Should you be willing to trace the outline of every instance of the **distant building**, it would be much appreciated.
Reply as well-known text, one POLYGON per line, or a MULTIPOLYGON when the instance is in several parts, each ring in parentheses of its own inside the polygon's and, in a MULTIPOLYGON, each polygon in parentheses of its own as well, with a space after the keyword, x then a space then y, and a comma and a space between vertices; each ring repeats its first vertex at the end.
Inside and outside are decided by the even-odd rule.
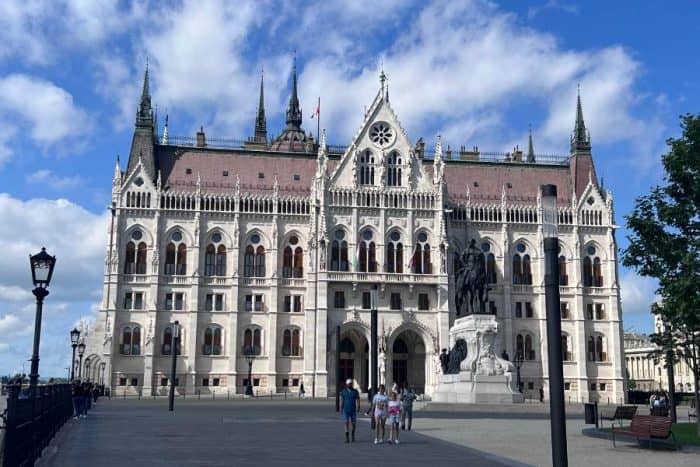
POLYGON ((378 285, 381 342, 387 382, 409 383, 429 397, 437 382, 439 349, 449 346, 449 329, 454 320, 453 258, 474 239, 487 257, 490 308, 501 325, 500 343, 511 357, 522 353, 524 391, 535 398, 543 386, 547 395, 547 363, 542 216, 539 187, 546 182, 558 185, 559 201, 561 319, 566 394, 571 400, 624 399, 624 386, 621 314, 612 195, 598 184, 579 95, 569 157, 537 156, 530 136, 528 150, 501 154, 443 147, 439 136, 431 149, 421 139, 412 144, 390 104, 385 77, 354 138, 343 148, 327 145, 325 131, 317 139, 303 130, 295 69, 285 129, 275 139, 268 139, 262 80, 253 136, 244 141, 208 139, 202 128, 194 138, 175 137, 159 127, 153 114, 147 70, 126 171, 116 165, 112 189, 114 208, 104 279, 104 297, 95 339, 89 348, 94 366, 106 362, 105 383, 117 392, 165 393, 172 350, 172 322, 179 320, 183 327, 178 373, 179 391, 243 391, 249 372, 243 349, 256 353, 252 377, 256 392, 296 391, 303 381, 307 393, 323 397, 336 391, 336 355, 340 357, 340 382, 351 377, 363 391, 369 386, 370 289, 378 285), (336 326, 341 326, 341 346, 335 344, 336 326))

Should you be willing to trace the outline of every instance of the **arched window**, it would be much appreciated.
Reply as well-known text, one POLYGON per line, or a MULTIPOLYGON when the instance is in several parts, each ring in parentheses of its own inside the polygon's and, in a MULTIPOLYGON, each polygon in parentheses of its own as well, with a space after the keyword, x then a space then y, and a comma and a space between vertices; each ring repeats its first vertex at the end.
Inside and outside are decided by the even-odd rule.
POLYGON ((402 186, 402 160, 400 154, 396 151, 392 151, 387 158, 387 175, 386 184, 391 187, 402 186))
POLYGON ((124 270, 124 274, 134 274, 135 270, 135 263, 136 257, 135 250, 135 246, 134 242, 129 241, 126 246, 125 257, 124 270))
POLYGON ((222 328, 218 326, 209 326, 204 331, 204 337, 202 349, 202 355, 222 355, 222 328))
POLYGON ((520 284, 525 285, 532 285, 531 259, 529 254, 527 254, 527 246, 522 241, 516 245, 516 252, 513 257, 513 284, 518 285, 520 284))
POLYGON ((590 245, 586 247, 585 254, 583 261, 583 283, 585 287, 603 287, 603 281, 601 265, 601 261, 597 254, 597 249, 595 245, 590 245))
POLYGON ((481 249, 485 257, 486 278, 487 284, 493 284, 497 283, 497 269, 496 265, 495 256, 491 251, 491 244, 485 240, 481 245, 481 249))
POLYGON ((207 246, 205 254, 205 276, 215 276, 216 251, 215 245, 211 244, 207 246))
POLYGON ((368 149, 360 154, 358 167, 359 171, 359 185, 374 185, 374 156, 372 152, 368 149))
MULTIPOLYGON (((163 337, 161 351, 162 355, 171 355, 172 348, 173 344, 173 339, 172 330, 171 326, 167 326, 163 332, 163 337)), ((182 330, 181 328, 179 342, 177 342, 177 346, 176 351, 179 356, 181 352, 182 330)))
POLYGON ((401 234, 397 231, 392 231, 387 242, 386 255, 387 255, 386 262, 386 270, 390 273, 403 273, 403 246, 401 242, 401 234))
POLYGON ((139 326, 135 325, 136 326, 127 326, 123 328, 122 334, 121 355, 140 355, 140 336, 141 332, 139 326))
POLYGON ((300 356, 300 333, 299 329, 293 328, 295 329, 288 329, 284 330, 283 334, 282 353, 283 356, 300 356))
POLYGON ((262 240, 260 235, 254 232, 250 237, 244 253, 244 277, 265 277, 266 273, 265 262, 265 249, 261 242, 262 240))
POLYGON ((595 335, 593 336, 589 336, 587 340, 587 346, 588 360, 594 362, 604 362, 608 361, 607 354, 607 338, 602 335, 595 335))
POLYGON ((136 266, 136 274, 146 274, 147 270, 147 265, 146 267, 147 259, 147 247, 144 242, 140 242, 137 247, 136 266))
POLYGON ((574 361, 573 354, 573 345, 571 336, 563 332, 561 337, 562 353, 562 357, 563 361, 574 361))
POLYGON ((180 231, 176 231, 171 234, 170 241, 166 247, 165 275, 186 275, 186 266, 187 248, 184 242, 183 236, 180 231))
POLYGON ((295 235, 291 235, 288 241, 288 245, 283 249, 283 265, 282 276, 286 278, 292 278, 290 277, 298 278, 303 277, 303 251, 299 243, 299 238, 295 235))
POLYGON ((331 245, 331 270, 338 271, 349 271, 348 252, 348 247, 347 242, 345 239, 345 230, 339 229, 335 231, 333 243, 331 245))
POLYGON ((404 340, 400 338, 397 338, 394 342, 392 349, 393 354, 408 354, 408 347, 404 340))
POLYGON ((216 276, 226 276, 226 247, 223 245, 219 245, 217 249, 216 260, 216 276))
POLYGON ((411 260, 413 274, 431 274, 431 267, 430 246, 428 242, 428 236, 426 232, 422 231, 416 235, 416 244, 413 256, 411 260))
POLYGON ((339 349, 341 353, 349 353, 351 354, 355 352, 355 348, 354 344, 350 339, 346 337, 341 341, 340 345, 340 349, 339 349))
POLYGON ((525 351, 524 356, 526 360, 535 360, 535 351, 533 347, 532 337, 529 334, 525 336, 525 351))
POLYGON ((261 330, 258 328, 248 328, 244 330, 243 346, 242 350, 245 354, 246 349, 250 347, 253 351, 253 355, 261 355, 262 351, 261 346, 261 330))
POLYGON ((560 255, 558 259, 559 269, 559 285, 564 286, 568 286, 568 279, 566 263, 566 259, 564 255, 560 255))
POLYGON ((358 266, 359 272, 377 272, 376 251, 376 247, 373 238, 373 233, 371 229, 366 229, 360 234, 358 266))

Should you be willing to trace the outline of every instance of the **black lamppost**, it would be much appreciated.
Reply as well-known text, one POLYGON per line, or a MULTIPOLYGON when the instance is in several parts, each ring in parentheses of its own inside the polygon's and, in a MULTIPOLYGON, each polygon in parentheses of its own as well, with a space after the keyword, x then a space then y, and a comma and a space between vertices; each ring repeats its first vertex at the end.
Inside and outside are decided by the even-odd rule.
POLYGON ((523 392, 522 388, 521 375, 520 370, 524 360, 522 351, 518 350, 515 355, 514 364, 516 368, 516 382, 518 390, 521 394, 523 392))
POLYGON ((100 384, 103 385, 104 385, 104 374, 106 366, 106 363, 104 362, 103 361, 100 365, 100 373, 101 371, 100 380, 100 384))
POLYGON ((665 323, 664 336, 666 351, 666 360, 668 384, 669 406, 669 415, 673 423, 677 422, 676 404, 675 401, 675 381, 674 368, 675 360, 673 345, 673 339, 670 327, 668 323, 665 323))
POLYGON ((547 325, 548 362, 551 434, 552 444, 552 467, 568 467, 568 459, 566 439, 566 429, 561 332, 558 252, 559 248, 558 233, 558 214, 556 201, 558 188, 554 185, 541 185, 543 216, 542 222, 543 228, 545 263, 545 298, 547 325))
POLYGON ((245 396, 254 396, 252 378, 252 367, 256 356, 255 353, 255 346, 249 345, 244 348, 244 354, 246 359, 248 363, 248 375, 247 384, 245 390, 245 396))
POLYGON ((172 326, 171 351, 171 375, 170 380, 169 403, 169 411, 174 411, 175 380, 176 382, 176 361, 179 345, 179 340, 180 328, 179 321, 176 320, 172 326))
POLYGON ((80 335, 80 331, 75 327, 70 333, 71 344, 72 350, 72 356, 70 372, 70 376, 71 382, 74 378, 75 359, 76 347, 77 347, 80 335))
POLYGON ((378 313, 377 309, 378 303, 378 285, 374 284, 370 292, 371 310, 371 366, 372 388, 371 396, 373 397, 378 392, 378 319, 377 315, 378 313))
POLYGON ((90 362, 91 360, 88 356, 85 361, 85 380, 89 382, 90 380, 90 362))
POLYGON ((83 356, 85 349, 85 344, 81 342, 77 347, 79 359, 78 367, 79 373, 78 378, 82 380, 82 362, 83 356))
POLYGON ((55 256, 50 256, 42 246, 42 250, 36 255, 30 255, 30 263, 34 288, 33 293, 36 298, 36 306, 35 327, 30 375, 30 391, 33 397, 38 381, 39 350, 40 342, 42 312, 44 299, 49 293, 48 288, 53 272, 56 260, 55 256))

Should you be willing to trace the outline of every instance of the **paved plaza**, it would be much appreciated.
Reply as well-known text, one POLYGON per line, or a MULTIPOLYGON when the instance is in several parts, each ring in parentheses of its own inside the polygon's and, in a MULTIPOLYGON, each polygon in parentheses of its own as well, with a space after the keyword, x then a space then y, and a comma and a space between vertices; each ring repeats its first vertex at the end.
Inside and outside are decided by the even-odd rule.
MULTIPOLYGON (((167 400, 100 400, 85 420, 69 421, 46 452, 39 465, 61 467, 90 466, 219 466, 242 465, 288 466, 365 465, 397 466, 428 465, 433 467, 455 465, 484 466, 550 465, 549 423, 545 405, 535 404, 515 406, 450 406, 431 404, 415 413, 414 432, 401 432, 401 445, 373 445, 368 419, 358 418, 357 442, 345 445, 342 425, 331 401, 280 401, 258 400, 216 401, 177 400, 174 413, 167 412, 167 400)), ((653 465, 676 466, 698 466, 700 454, 642 449, 629 443, 622 443, 614 450, 609 441, 581 436, 583 423, 581 406, 571 406, 568 426, 569 466, 612 465, 616 467, 653 465)))

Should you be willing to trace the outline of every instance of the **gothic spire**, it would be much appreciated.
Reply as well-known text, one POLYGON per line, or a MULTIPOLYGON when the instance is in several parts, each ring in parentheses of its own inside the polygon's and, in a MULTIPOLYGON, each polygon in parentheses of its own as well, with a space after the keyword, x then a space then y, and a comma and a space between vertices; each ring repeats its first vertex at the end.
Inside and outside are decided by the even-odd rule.
POLYGON ((256 118, 255 125, 255 130, 254 141, 261 143, 267 143, 267 137, 266 120, 264 106, 264 73, 261 69, 260 89, 259 94, 259 101, 256 118))
POLYGON ((535 163, 535 157, 533 145, 532 131, 530 125, 529 136, 528 145, 527 162, 535 163))
POLYGON ((578 88, 576 117, 575 126, 571 141, 571 152, 590 152, 591 147, 590 142, 590 136, 586 129, 583 116, 580 91, 580 85, 578 88))
POLYGON ((161 139, 161 144, 164 145, 168 145, 169 143, 169 137, 168 118, 168 114, 166 113, 165 119, 165 123, 161 139))
POLYGON ((288 129, 297 130, 301 130, 302 116, 302 112, 299 103, 297 92, 297 78, 296 55, 296 51, 294 55, 292 82, 292 90, 286 115, 286 123, 288 129))
POLYGON ((151 105, 150 86, 148 60, 147 62, 145 71, 139 108, 137 112, 136 123, 137 126, 153 126, 154 123, 153 118, 153 111, 151 105))

